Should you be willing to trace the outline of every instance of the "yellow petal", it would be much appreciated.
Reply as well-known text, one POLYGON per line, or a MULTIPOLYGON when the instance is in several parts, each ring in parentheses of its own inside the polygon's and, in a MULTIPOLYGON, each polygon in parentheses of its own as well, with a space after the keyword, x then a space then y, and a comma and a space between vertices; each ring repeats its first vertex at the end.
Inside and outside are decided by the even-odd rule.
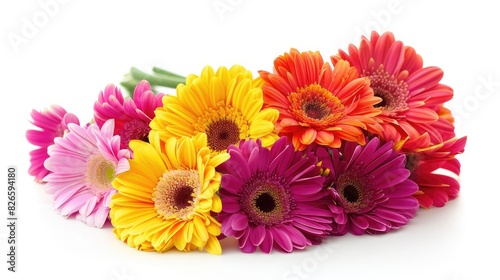
POLYGON ((197 159, 197 155, 195 147, 193 144, 192 140, 189 138, 181 138, 179 141, 179 145, 177 153, 180 164, 184 167, 191 169, 196 169, 197 165, 196 163, 197 159))
POLYGON ((140 140, 133 140, 128 143, 134 154, 134 161, 140 162, 146 166, 148 170, 149 170, 155 174, 162 174, 166 168, 166 167, 161 158, 151 144, 145 142, 140 140))
POLYGON ((279 117, 279 111, 275 109, 269 108, 268 108, 260 111, 252 122, 260 121, 261 120, 265 120, 269 121, 273 123, 276 123, 279 117))
POLYGON ((209 217, 209 218, 211 222, 207 227, 207 232, 208 230, 209 234, 216 236, 219 236, 221 232, 221 224, 216 221, 213 217, 209 217))
POLYGON ((170 111, 175 114, 183 118, 190 123, 192 123, 196 122, 196 116, 194 116, 192 112, 180 105, 176 104, 167 104, 167 112, 170 111))
POLYGON ((230 157, 228 153, 221 153, 219 154, 214 156, 209 159, 208 165, 210 165, 216 167, 228 160, 230 157))
POLYGON ((180 166, 179 161, 177 155, 177 139, 172 137, 172 138, 167 139, 165 142, 165 153, 167 157, 168 163, 169 161, 173 168, 180 166))
POLYGON ((232 103, 233 107, 238 109, 242 108, 243 101, 245 96, 246 96, 249 91, 251 87, 251 81, 247 79, 245 79, 236 85, 236 87, 232 96, 232 103))
POLYGON ((207 240, 208 238, 208 233, 205 225, 201 218, 199 216, 195 216, 193 219, 194 228, 195 228, 194 234, 200 238, 202 240, 207 240))
POLYGON ((206 199, 202 199, 198 202, 197 209, 201 212, 207 212, 211 210, 212 206, 212 199, 210 198, 206 199))
POLYGON ((269 147, 273 145, 279 137, 278 136, 278 135, 273 133, 259 138, 261 140, 263 148, 264 147, 269 147))
POLYGON ((220 198, 216 193, 212 198, 212 208, 211 210, 216 213, 219 213, 222 209, 222 203, 220 198))
POLYGON ((181 104, 185 104, 189 106, 190 111, 194 113, 194 115, 200 116, 204 114, 208 108, 208 104, 205 99, 204 96, 199 96, 194 93, 189 87, 183 86, 181 87, 177 87, 177 95, 181 104))
MULTIPOLYGON (((255 93, 252 94, 248 94, 248 96, 252 96, 254 97, 244 102, 241 110, 243 115, 245 116, 247 120, 251 122, 257 116, 258 112, 262 109, 263 103, 264 102, 263 98, 258 98, 255 93)), ((253 91, 258 90, 260 91, 260 89, 253 89, 253 91)))
POLYGON ((258 138, 266 135, 270 133, 274 130, 274 123, 267 121, 260 121, 258 122, 253 122, 250 127, 250 134, 252 138, 258 138))
POLYGON ((184 237, 184 238, 188 243, 191 242, 193 234, 194 227, 192 222, 188 222, 184 227, 183 231, 184 237))
POLYGON ((205 249, 208 253, 216 255, 220 255, 222 253, 222 249, 219 241, 216 237, 212 236, 210 236, 205 246, 205 249))
POLYGON ((178 231, 172 238, 174 242, 174 246, 180 251, 184 251, 186 246, 186 241, 183 237, 183 231, 178 231))
POLYGON ((114 209, 112 219, 113 225, 116 227, 126 228, 131 227, 140 222, 155 218, 158 216, 158 215, 154 209, 147 210, 141 211, 135 211, 138 209, 130 208, 119 207, 114 209))
POLYGON ((217 104, 221 101, 223 101, 225 105, 226 100, 225 95, 226 97, 226 91, 224 87, 222 82, 219 77, 213 77, 210 81, 210 89, 209 94, 210 106, 213 108, 217 108, 217 104))

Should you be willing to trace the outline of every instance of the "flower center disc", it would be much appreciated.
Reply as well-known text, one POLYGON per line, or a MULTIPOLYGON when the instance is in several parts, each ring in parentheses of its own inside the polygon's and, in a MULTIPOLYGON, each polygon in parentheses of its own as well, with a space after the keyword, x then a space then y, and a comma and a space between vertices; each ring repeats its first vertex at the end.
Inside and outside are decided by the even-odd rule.
POLYGON ((223 151, 227 149, 231 144, 237 144, 240 139, 240 134, 238 125, 234 122, 230 120, 225 119, 221 119, 213 122, 209 124, 207 130, 206 130, 208 146, 215 151, 223 151))
POLYGON ((410 154, 406 154, 405 168, 409 170, 411 174, 410 176, 414 175, 415 171, 418 169, 420 162, 420 158, 419 154, 415 153, 408 153, 410 154))
POLYGON ((265 213, 268 213, 273 211, 276 207, 275 197, 274 199, 272 195, 272 194, 264 192, 259 195, 255 200, 255 206, 261 211, 265 213))
POLYGON ((129 142, 134 139, 142 140, 143 141, 148 142, 148 134, 151 129, 148 123, 135 119, 124 123, 118 133, 120 136, 122 147, 128 147, 129 142))
POLYGON ((392 75, 385 71, 383 65, 380 65, 379 68, 368 75, 366 75, 370 80, 370 85, 374 91, 375 96, 382 98, 382 101, 375 105, 375 107, 381 107, 383 111, 389 112, 405 110, 408 106, 406 102, 408 98, 408 85, 404 81, 400 81, 392 75))
POLYGON ((198 119, 195 125, 194 123, 195 133, 203 132, 207 134, 207 143, 209 148, 213 151, 218 153, 227 151, 227 148, 232 144, 237 145, 241 139, 247 139, 249 136, 249 123, 239 110, 220 102, 218 109, 210 108, 208 109, 204 116, 198 118, 198 119))
POLYGON ((339 99, 326 89, 317 84, 312 84, 299 89, 295 92, 292 92, 288 97, 290 104, 289 108, 292 114, 301 122, 307 123, 316 127, 326 127, 334 124, 344 116, 344 106, 339 99))
POLYGON ((351 172, 344 173, 337 178, 336 189, 342 200, 341 202, 348 213, 366 213, 374 207, 375 203, 374 199, 375 195, 372 190, 371 181, 363 174, 355 170, 351 172))
POLYGON ((101 155, 93 155, 87 162, 87 170, 86 174, 87 182, 87 186, 93 193, 98 194, 106 192, 112 189, 112 185, 111 183, 114 179, 116 175, 115 167, 114 163, 106 159, 101 155))
POLYGON ((243 210, 247 215, 250 222, 254 224, 261 225, 272 226, 286 221, 294 205, 289 188, 285 183, 276 176, 270 175, 266 173, 256 172, 252 176, 246 183, 241 198, 241 203, 243 210))
POLYGON ((171 170, 165 172, 158 182, 152 195, 152 199, 155 204, 155 208, 158 213, 164 217, 187 218, 193 211, 196 205, 196 197, 200 190, 199 172, 195 170, 171 170))
POLYGON ((357 202, 360 196, 360 194, 358 190, 355 186, 351 185, 348 185, 344 187, 342 193, 343 196, 348 202, 353 203, 357 202))

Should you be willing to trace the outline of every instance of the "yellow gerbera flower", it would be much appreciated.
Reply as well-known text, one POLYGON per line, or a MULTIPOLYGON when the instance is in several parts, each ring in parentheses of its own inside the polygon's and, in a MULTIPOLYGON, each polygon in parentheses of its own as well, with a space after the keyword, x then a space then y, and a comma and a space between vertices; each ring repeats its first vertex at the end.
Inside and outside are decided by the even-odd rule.
POLYGON ((173 248, 182 251, 205 250, 211 254, 221 254, 221 247, 217 238, 220 233, 220 223, 210 215, 211 211, 217 213, 221 211, 222 206, 220 198, 216 193, 219 188, 221 175, 214 169, 230 156, 226 153, 215 155, 206 147, 206 134, 200 134, 195 137, 168 138, 165 142, 161 141, 157 133, 151 133, 149 143, 138 140, 131 141, 130 146, 135 157, 129 160, 131 170, 119 174, 113 182, 113 186, 118 192, 112 197, 110 215, 115 235, 130 246, 140 250, 163 252, 173 248))
POLYGON ((163 97, 163 106, 155 110, 155 117, 150 124, 153 133, 158 132, 162 141, 171 137, 192 136, 202 133, 207 133, 207 143, 212 152, 218 153, 226 152, 229 145, 233 144, 237 145, 242 139, 261 139, 263 146, 267 147, 272 145, 278 137, 275 128, 275 124, 278 119, 279 113, 276 109, 263 109, 262 79, 252 79, 252 73, 241 66, 235 65, 229 69, 221 66, 215 73, 211 66, 206 66, 202 71, 201 76, 189 75, 186 80, 186 84, 179 84, 176 89, 176 96, 168 95, 163 97))

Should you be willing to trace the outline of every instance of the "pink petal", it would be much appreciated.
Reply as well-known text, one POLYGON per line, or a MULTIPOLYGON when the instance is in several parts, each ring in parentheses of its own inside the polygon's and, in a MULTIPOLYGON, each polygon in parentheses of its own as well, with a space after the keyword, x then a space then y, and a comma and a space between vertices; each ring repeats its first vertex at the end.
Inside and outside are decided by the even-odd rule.
POLYGON ((231 223, 231 227, 236 231, 243 230, 247 228, 248 226, 248 219, 246 215, 240 214, 234 214, 230 219, 231 223))
POLYGON ((251 243, 255 246, 259 246, 264 240, 266 235, 266 231, 263 225, 258 225, 251 229, 250 235, 250 239, 251 243))
POLYGON ((285 233, 281 231, 277 228, 274 227, 269 230, 273 233, 272 234, 274 239, 279 246, 286 252, 290 253, 293 249, 293 245, 289 236, 285 233))

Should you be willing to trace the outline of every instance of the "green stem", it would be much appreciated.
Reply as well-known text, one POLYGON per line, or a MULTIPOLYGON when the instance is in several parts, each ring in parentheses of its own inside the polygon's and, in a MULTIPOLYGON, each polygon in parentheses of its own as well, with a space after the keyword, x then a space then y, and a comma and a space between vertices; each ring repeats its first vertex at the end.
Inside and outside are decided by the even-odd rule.
POLYGON ((180 78, 185 79, 185 77, 169 71, 162 69, 158 67, 153 67, 152 71, 155 73, 160 74, 167 75, 171 77, 176 77, 180 78))
POLYGON ((142 71, 135 67, 131 67, 130 73, 134 80, 138 81, 145 80, 149 81, 152 86, 154 85, 166 87, 171 88, 176 88, 179 83, 185 83, 185 78, 181 76, 177 75, 162 74, 158 73, 154 73, 154 75, 151 75, 142 71))

